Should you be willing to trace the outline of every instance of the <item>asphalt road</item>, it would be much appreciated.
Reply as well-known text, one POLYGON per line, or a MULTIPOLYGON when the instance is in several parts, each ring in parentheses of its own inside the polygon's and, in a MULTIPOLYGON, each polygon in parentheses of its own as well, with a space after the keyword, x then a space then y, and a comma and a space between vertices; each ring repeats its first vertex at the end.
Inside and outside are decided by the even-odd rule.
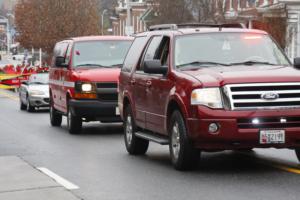
POLYGON ((41 111, 34 113, 29 113, 19 110, 19 103, 12 93, 8 95, 0 91, 0 156, 18 156, 34 166, 47 168, 80 187, 76 190, 72 190, 73 194, 85 200, 179 200, 183 199, 212 200, 216 199, 229 200, 257 200, 276 199, 281 200, 300 199, 300 166, 293 151, 269 149, 265 150, 257 149, 253 152, 245 154, 240 152, 227 151, 218 153, 203 153, 200 167, 196 171, 188 172, 179 172, 174 170, 171 165, 167 146, 161 146, 151 143, 148 153, 144 156, 134 157, 127 154, 123 143, 122 126, 118 124, 107 124, 93 123, 85 125, 83 133, 76 136, 67 134, 65 118, 61 128, 52 128, 49 123, 49 115, 47 111, 41 111))

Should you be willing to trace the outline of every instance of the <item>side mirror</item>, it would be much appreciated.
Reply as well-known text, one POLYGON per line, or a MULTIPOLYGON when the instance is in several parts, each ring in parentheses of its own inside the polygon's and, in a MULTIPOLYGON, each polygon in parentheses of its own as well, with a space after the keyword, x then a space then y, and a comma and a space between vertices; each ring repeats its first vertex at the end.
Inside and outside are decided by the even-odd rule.
POLYGON ((294 59, 294 67, 298 69, 300 69, 300 57, 298 57, 294 59))
POLYGON ((55 65, 56 67, 60 67, 65 68, 63 67, 68 67, 68 65, 69 64, 65 63, 65 58, 61 56, 59 56, 55 58, 55 65))
POLYGON ((161 61, 159 60, 146 60, 148 61, 144 61, 143 68, 145 73, 154 74, 160 74, 164 75, 167 74, 168 70, 168 67, 163 66, 161 65, 161 61))

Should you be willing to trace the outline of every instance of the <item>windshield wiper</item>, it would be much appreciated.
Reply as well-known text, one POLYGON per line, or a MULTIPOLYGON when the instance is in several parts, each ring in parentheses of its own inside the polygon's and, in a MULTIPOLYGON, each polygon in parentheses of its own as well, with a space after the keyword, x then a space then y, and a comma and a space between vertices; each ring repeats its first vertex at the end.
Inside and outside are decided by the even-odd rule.
POLYGON ((196 61, 192 62, 179 65, 176 66, 180 68, 190 66, 195 66, 200 67, 204 65, 212 65, 225 66, 229 66, 228 64, 215 62, 207 61, 196 61))
POLYGON ((44 85, 48 83, 40 82, 32 82, 29 84, 35 84, 44 85))
POLYGON ((109 66, 111 67, 117 67, 122 68, 122 64, 123 66, 122 62, 121 64, 115 64, 109 66))
POLYGON ((257 65, 255 64, 270 65, 274 66, 277 64, 269 63, 271 62, 257 61, 252 61, 250 60, 248 61, 233 63, 228 64, 231 65, 257 65))
POLYGON ((84 64, 77 65, 74 67, 102 67, 104 68, 107 67, 99 64, 95 64, 88 63, 84 64))

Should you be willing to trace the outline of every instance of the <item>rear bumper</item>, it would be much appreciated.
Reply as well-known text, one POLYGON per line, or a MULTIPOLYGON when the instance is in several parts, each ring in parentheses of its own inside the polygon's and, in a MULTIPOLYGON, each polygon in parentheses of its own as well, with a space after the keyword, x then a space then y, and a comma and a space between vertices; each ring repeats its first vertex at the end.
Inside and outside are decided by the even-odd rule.
POLYGON ((117 102, 102 102, 95 100, 70 100, 70 107, 73 114, 77 116, 82 116, 80 117, 85 118, 90 121, 114 122, 121 122, 121 120, 120 116, 117 112, 118 106, 117 107, 117 102))
POLYGON ((300 117, 300 109, 288 110, 240 111, 230 111, 212 110, 208 108, 199 107, 197 112, 200 117, 187 119, 187 125, 189 136, 196 147, 206 150, 219 150, 232 149, 255 148, 268 148, 272 147, 277 148, 293 148, 300 147, 300 121, 297 121, 300 117), (275 130, 285 130, 285 144, 260 144, 260 130, 275 130), (219 130, 213 134, 209 133, 208 128, 211 123, 217 123, 219 126, 219 130), (279 120, 272 123, 267 123, 253 124, 251 123, 253 119, 258 119, 262 121, 265 119, 279 120), (287 119, 287 122, 280 122, 280 119, 287 119), (247 126, 242 122, 248 121, 247 126), (296 121, 289 122, 290 118, 296 121))

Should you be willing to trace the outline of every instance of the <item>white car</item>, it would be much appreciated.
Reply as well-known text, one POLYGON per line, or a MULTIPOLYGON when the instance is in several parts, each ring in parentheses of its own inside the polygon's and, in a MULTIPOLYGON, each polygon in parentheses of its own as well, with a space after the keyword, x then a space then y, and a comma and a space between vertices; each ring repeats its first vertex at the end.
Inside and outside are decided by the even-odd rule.
POLYGON ((47 73, 41 73, 39 74, 34 74, 30 76, 28 81, 23 82, 21 86, 19 91, 20 105, 20 109, 22 110, 26 110, 29 112, 33 112, 36 108, 49 107, 49 74, 47 73))

